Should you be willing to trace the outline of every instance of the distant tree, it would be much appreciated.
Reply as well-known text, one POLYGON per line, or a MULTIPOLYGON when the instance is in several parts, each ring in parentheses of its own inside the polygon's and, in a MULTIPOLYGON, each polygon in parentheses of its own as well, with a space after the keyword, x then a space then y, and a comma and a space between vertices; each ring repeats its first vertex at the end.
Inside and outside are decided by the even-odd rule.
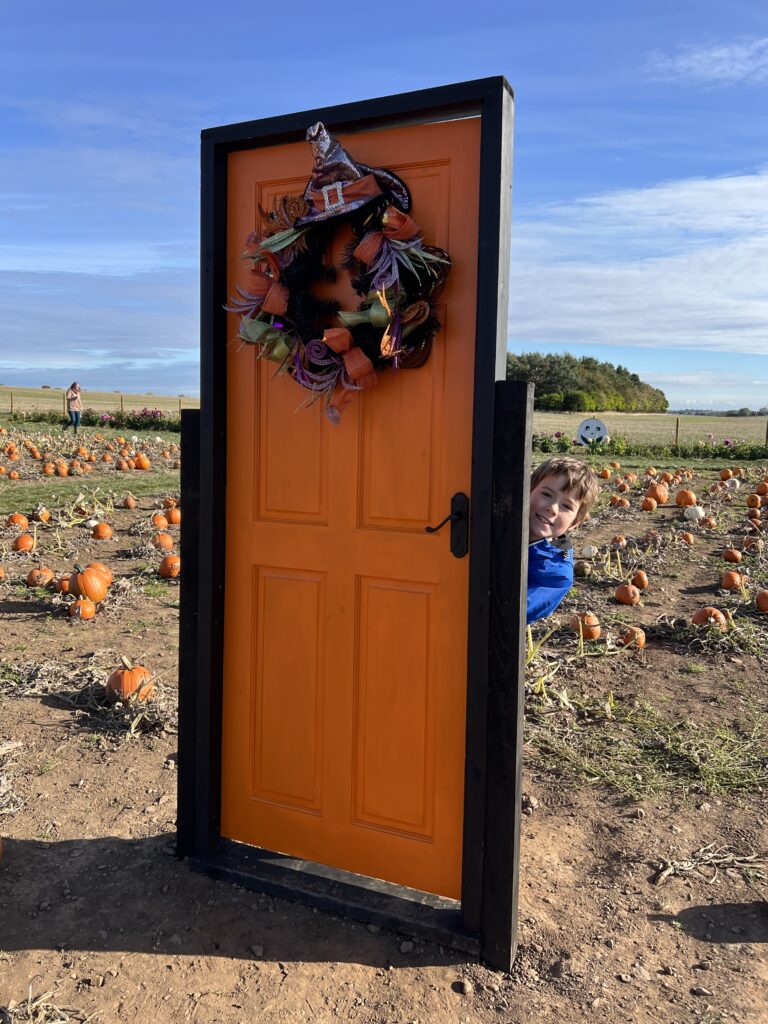
POLYGON ((633 412, 665 412, 668 408, 668 402, 663 392, 642 382, 638 375, 621 366, 617 366, 588 357, 577 358, 569 354, 551 354, 531 353, 515 354, 509 353, 507 359, 507 375, 509 379, 527 380, 535 385, 535 407, 542 409, 573 409, 577 411, 592 411, 613 410, 633 412))

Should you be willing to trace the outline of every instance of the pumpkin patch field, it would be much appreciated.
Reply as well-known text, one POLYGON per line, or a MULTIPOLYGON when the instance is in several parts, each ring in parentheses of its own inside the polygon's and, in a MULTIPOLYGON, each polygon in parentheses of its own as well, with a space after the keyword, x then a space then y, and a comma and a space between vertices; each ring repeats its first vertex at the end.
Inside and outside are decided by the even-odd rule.
POLYGON ((385 1024, 468 1022, 670 1022, 765 1024, 768 1019, 768 587, 768 467, 595 462, 603 490, 589 520, 574 533, 575 584, 558 611, 527 634, 526 703, 520 874, 519 952, 511 975, 490 970, 459 952, 206 878, 175 858, 179 589, 184 578, 178 544, 185 514, 178 483, 181 451, 163 439, 81 431, 79 437, 10 430, 0 443, 0 1022, 201 1022, 352 1020, 385 1024))

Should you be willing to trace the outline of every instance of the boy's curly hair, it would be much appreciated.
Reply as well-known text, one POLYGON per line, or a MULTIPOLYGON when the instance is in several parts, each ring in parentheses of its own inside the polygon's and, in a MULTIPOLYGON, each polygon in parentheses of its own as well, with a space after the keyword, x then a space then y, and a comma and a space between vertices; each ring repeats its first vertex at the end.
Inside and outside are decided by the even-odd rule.
POLYGON ((581 505, 574 525, 581 523, 600 493, 600 481, 590 466, 583 461, 570 456, 555 456, 539 464, 532 473, 530 484, 531 491, 546 477, 566 476, 567 489, 572 492, 581 505))

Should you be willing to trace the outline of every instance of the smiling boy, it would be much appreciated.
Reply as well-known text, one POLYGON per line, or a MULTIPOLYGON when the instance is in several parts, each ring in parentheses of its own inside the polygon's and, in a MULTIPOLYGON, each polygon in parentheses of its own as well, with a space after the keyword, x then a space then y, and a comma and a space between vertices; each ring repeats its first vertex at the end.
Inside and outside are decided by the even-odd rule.
POLYGON ((587 464, 575 458, 564 456, 550 459, 539 465, 531 475, 530 494, 527 613, 527 623, 546 617, 554 612, 573 583, 573 559, 568 530, 582 522, 598 495, 600 486, 598 478, 587 464))

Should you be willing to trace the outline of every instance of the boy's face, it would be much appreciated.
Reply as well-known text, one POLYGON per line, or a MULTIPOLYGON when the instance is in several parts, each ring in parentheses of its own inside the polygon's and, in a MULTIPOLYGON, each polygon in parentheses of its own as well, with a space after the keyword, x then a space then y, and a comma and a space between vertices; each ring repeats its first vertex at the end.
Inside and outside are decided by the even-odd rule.
POLYGON ((551 540, 566 532, 576 521, 580 507, 580 501, 568 490, 567 477, 564 475, 544 477, 530 493, 529 543, 543 539, 551 540))

